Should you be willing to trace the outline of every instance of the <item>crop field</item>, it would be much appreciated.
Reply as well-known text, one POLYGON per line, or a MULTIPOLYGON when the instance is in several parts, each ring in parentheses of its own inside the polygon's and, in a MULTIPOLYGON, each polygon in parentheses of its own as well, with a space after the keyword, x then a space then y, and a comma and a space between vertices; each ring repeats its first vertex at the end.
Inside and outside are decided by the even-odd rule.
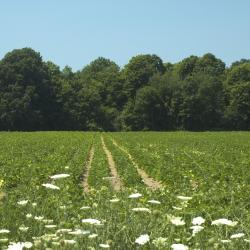
POLYGON ((32 133, 2 132, 0 136, 0 249, 87 249, 91 250, 107 248, 112 249, 172 249, 176 250, 199 249, 250 249, 250 132, 207 132, 201 133, 179 132, 146 132, 112 133, 77 132, 36 132, 32 133))

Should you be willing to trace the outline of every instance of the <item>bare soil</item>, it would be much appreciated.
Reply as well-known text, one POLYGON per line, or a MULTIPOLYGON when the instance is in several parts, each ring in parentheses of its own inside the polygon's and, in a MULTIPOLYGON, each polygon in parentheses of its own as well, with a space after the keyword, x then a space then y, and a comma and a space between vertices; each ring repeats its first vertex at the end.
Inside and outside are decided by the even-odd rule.
POLYGON ((149 188, 154 190, 162 188, 162 184, 159 182, 150 177, 144 170, 140 168, 130 153, 124 148, 119 145, 118 144, 113 138, 112 140, 113 144, 126 154, 134 166, 137 170, 138 173, 141 177, 146 186, 150 187, 149 188))
POLYGON ((110 178, 110 181, 112 186, 115 191, 120 191, 122 188, 122 183, 117 171, 115 161, 114 163, 113 157, 111 153, 106 146, 105 142, 104 141, 103 137, 101 137, 102 145, 104 151, 107 157, 108 162, 111 174, 113 178, 110 178))

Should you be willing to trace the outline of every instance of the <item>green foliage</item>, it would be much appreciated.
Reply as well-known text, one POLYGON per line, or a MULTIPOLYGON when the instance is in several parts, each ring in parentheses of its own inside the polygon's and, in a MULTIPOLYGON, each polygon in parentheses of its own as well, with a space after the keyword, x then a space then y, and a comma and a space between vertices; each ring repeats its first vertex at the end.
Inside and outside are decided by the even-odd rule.
POLYGON ((231 68, 225 68, 224 62, 209 53, 201 57, 191 56, 175 64, 165 63, 157 55, 140 55, 133 57, 122 69, 114 62, 101 56, 79 71, 75 72, 68 66, 61 69, 52 62, 44 62, 40 54, 29 48, 10 51, 0 62, 0 130, 93 130, 97 131, 160 130, 246 130, 250 130, 249 115, 249 109, 250 101, 249 97, 250 65, 249 60, 243 59, 232 64, 231 68))
POLYGON ((99 244, 109 244, 111 249, 170 249, 173 243, 183 243, 191 249, 249 249, 250 226, 249 201, 250 176, 249 165, 250 132, 211 132, 201 133, 179 132, 157 132, 100 133, 64 132, 10 133, 0 132, 0 210, 1 232, 0 249, 6 249, 10 242, 33 242, 33 249, 62 249, 66 250, 79 249, 100 249, 99 244), (110 177, 108 162, 100 140, 101 135, 104 138, 106 145, 112 154, 118 173, 124 185, 120 193, 113 190, 108 179, 102 177, 110 177), (127 154, 113 143, 113 139, 133 157, 133 161, 151 177, 162 182, 163 188, 151 191, 142 180, 127 154), (90 193, 83 193, 82 179, 91 146, 94 146, 94 157, 91 165, 89 179, 90 193), (194 235, 191 228, 193 219, 199 216, 204 217, 203 230, 194 235), (212 221, 223 218, 238 222, 235 226, 219 225, 212 225, 212 221), (140 247, 135 241, 141 234, 149 234, 149 241, 140 247), (97 219, 103 225, 89 225, 81 221, 88 218, 97 219), (182 218, 185 224, 178 226, 170 222, 173 216, 182 218), (61 233, 59 229, 75 231, 84 230, 84 235, 75 235, 67 232, 61 233), (62 174, 70 174, 64 179, 52 180, 51 175, 62 174), (53 190, 41 185, 45 183, 52 183, 61 189, 53 190), (244 233, 242 238, 229 239, 232 234, 244 233), (133 193, 140 193, 142 197, 134 199, 128 197, 133 193), (192 198, 188 201, 183 201, 177 196, 187 196, 192 198), (133 211, 134 207, 147 209, 147 211, 133 211), (157 200, 160 204, 150 203, 149 200, 157 200), (42 220, 35 219, 36 216, 44 216, 42 220), (97 234, 96 238, 88 238, 92 234, 97 234), (27 204, 17 204, 21 201, 27 201, 27 204), (71 240, 74 244, 67 244, 67 240, 71 240), (225 244, 221 240, 231 240, 225 244), (1 229, 10 230, 8 234, 1 229), (53 224, 55 228, 47 228, 53 224))

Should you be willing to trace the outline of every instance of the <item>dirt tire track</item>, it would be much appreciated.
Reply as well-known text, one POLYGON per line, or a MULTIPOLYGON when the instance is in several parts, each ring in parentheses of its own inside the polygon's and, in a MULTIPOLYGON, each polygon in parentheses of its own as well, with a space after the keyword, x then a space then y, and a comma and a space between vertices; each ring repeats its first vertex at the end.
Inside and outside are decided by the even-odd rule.
POLYGON ((101 140, 103 149, 107 157, 108 162, 111 174, 114 178, 110 179, 111 183, 112 186, 115 191, 120 191, 122 189, 123 185, 121 180, 119 176, 117 171, 115 161, 114 163, 113 157, 111 153, 108 149, 106 145, 102 136, 101 135, 101 140))
POLYGON ((87 161, 86 162, 84 170, 82 185, 83 185, 83 189, 85 193, 89 193, 90 189, 88 182, 88 178, 89 174, 93 159, 94 155, 94 146, 92 145, 89 152, 87 161))
POLYGON ((152 178, 142 169, 139 166, 135 161, 131 154, 126 149, 122 147, 112 138, 112 141, 114 145, 126 154, 134 166, 137 170, 138 173, 141 177, 145 185, 149 187, 149 188, 154 190, 159 189, 160 189, 164 186, 159 182, 157 181, 152 178))

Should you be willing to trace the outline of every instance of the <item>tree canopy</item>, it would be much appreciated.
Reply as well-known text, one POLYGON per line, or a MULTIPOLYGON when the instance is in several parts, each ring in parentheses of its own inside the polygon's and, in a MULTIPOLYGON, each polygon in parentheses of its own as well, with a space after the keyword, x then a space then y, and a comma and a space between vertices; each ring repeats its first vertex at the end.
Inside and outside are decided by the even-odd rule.
POLYGON ((250 60, 242 59, 233 63, 230 67, 226 67, 224 62, 210 53, 204 55, 200 57, 190 56, 177 63, 163 62, 161 58, 155 55, 138 55, 134 57, 122 68, 112 61, 103 57, 99 57, 81 70, 74 72, 68 65, 62 69, 52 62, 43 60, 39 53, 30 48, 15 49, 7 54, 0 61, 0 130, 18 130, 22 131, 45 130, 86 130, 109 131, 150 130, 162 131, 167 130, 190 130, 194 131, 215 130, 250 130, 250 60))

